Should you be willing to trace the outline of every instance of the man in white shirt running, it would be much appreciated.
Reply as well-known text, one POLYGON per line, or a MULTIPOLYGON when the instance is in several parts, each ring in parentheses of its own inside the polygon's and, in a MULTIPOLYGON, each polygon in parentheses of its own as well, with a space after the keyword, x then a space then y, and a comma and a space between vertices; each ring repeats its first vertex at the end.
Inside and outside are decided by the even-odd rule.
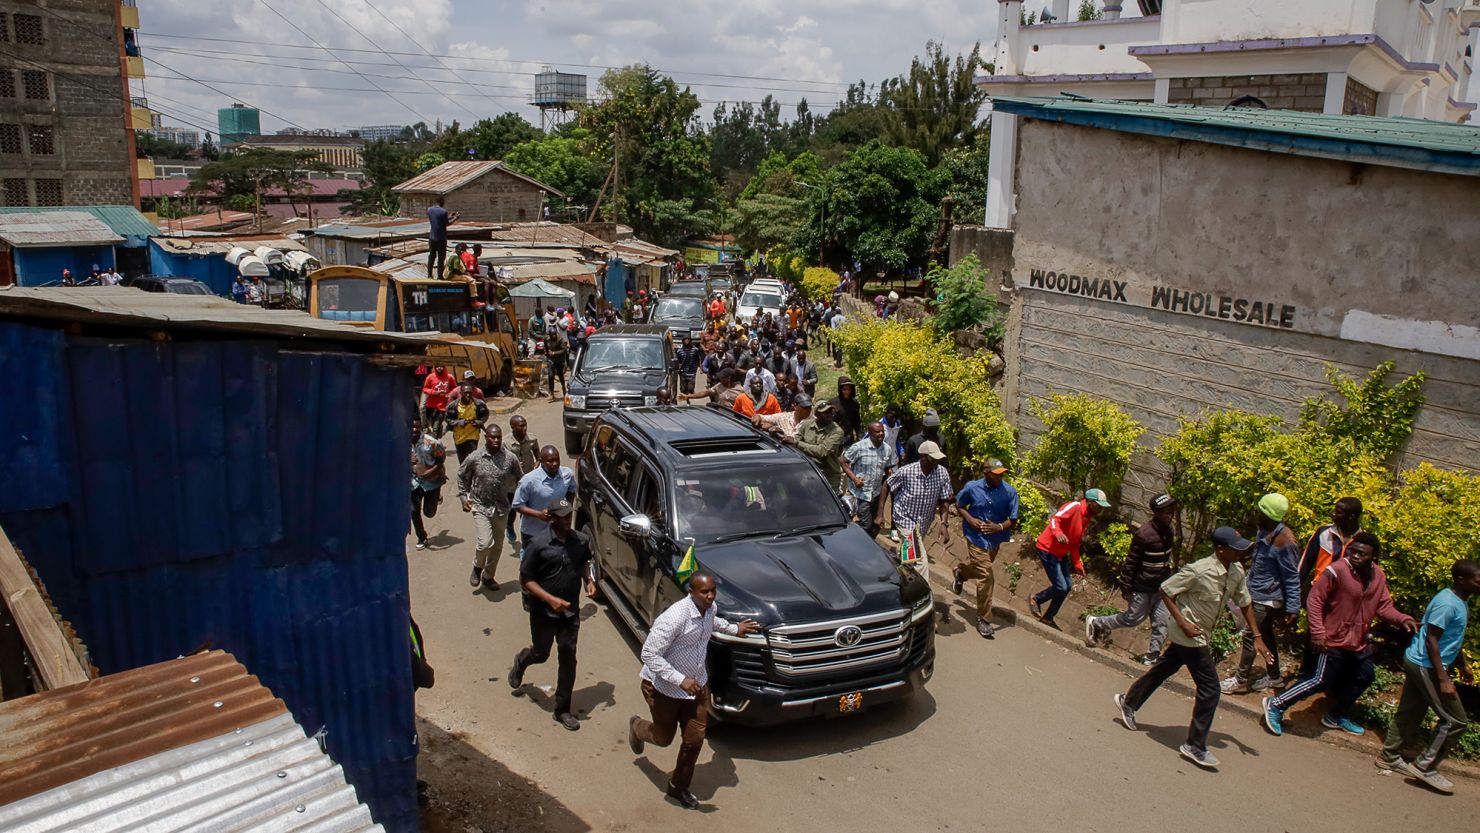
POLYGON ((681 741, 676 766, 668 782, 667 795, 685 809, 698 809, 701 803, 688 791, 706 731, 708 697, 706 660, 709 641, 713 631, 740 637, 760 631, 757 622, 748 619, 735 624, 715 616, 716 581, 712 574, 700 570, 691 577, 687 595, 657 617, 642 648, 641 690, 650 708, 651 721, 630 717, 628 740, 634 755, 642 755, 645 743, 668 747, 681 727, 681 741))

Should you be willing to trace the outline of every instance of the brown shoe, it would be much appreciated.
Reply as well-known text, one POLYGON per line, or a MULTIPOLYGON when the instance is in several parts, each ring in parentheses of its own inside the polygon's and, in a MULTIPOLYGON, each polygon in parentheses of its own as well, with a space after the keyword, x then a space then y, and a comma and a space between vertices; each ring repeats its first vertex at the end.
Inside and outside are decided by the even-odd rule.
POLYGON ((645 748, 645 743, 638 735, 636 731, 636 726, 640 718, 634 714, 629 720, 629 729, 627 739, 631 750, 634 755, 642 755, 645 748))

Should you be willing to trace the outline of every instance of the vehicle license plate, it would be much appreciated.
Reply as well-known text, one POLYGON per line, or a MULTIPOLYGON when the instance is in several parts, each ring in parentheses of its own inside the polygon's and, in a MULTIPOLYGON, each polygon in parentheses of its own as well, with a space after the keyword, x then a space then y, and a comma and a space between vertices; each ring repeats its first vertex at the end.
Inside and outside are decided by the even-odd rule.
POLYGON ((840 713, 849 713, 861 710, 863 701, 863 692, 860 691, 847 694, 840 697, 838 703, 838 709, 840 713))

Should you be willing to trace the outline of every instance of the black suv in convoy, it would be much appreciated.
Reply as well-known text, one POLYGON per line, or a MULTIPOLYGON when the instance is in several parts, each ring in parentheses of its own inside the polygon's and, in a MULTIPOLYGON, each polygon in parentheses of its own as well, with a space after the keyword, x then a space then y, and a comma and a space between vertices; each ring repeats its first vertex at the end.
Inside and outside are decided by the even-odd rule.
POLYGON ((705 325, 706 300, 702 297, 693 297, 664 295, 655 300, 648 318, 648 323, 667 327, 674 343, 680 342, 685 337, 698 338, 705 325))
POLYGON ((611 410, 597 418, 579 461, 577 525, 590 536, 600 592, 638 638, 644 638, 651 621, 684 593, 675 579, 676 568, 691 545, 700 567, 717 575, 719 612, 733 621, 751 617, 762 625, 761 633, 740 637, 716 634, 709 651, 711 710, 716 719, 754 725, 805 717, 846 714, 913 694, 932 676, 935 653, 931 595, 926 583, 850 522, 838 498, 814 464, 797 451, 714 409, 665 407, 611 410))
POLYGON ((566 452, 573 455, 580 452, 585 434, 597 417, 609 409, 657 405, 657 392, 665 387, 672 393, 676 368, 672 361, 673 349, 668 326, 648 324, 607 325, 590 336, 575 358, 564 401, 563 420, 566 452))

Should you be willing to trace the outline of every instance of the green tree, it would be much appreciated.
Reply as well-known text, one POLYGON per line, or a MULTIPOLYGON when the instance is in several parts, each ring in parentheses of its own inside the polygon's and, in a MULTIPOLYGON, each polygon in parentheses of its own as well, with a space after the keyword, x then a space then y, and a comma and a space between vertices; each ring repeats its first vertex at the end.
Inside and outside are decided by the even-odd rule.
POLYGON ((255 206, 260 206, 261 194, 272 188, 279 188, 284 192, 296 212, 295 194, 306 193, 309 172, 332 172, 333 167, 318 160, 318 152, 310 150, 287 151, 265 148, 245 148, 201 167, 193 178, 187 192, 193 194, 213 194, 224 199, 251 195, 255 206))
POLYGON ((931 326, 942 336, 958 331, 981 328, 991 342, 997 343, 1001 341, 1003 323, 995 296, 987 287, 987 273, 974 251, 948 269, 935 264, 927 274, 927 280, 937 294, 936 310, 931 319, 931 326))
POLYGON ((1077 10, 1077 20, 1081 22, 1100 20, 1103 15, 1102 10, 1091 0, 1081 0, 1077 10))
POLYGON ((983 67, 978 43, 967 56, 948 57, 939 42, 927 42, 925 58, 915 58, 908 73, 885 81, 880 88, 879 99, 884 115, 884 133, 890 143, 918 150, 933 169, 948 149, 971 145, 982 122, 980 112, 987 99, 987 93, 975 85, 974 78, 977 69, 983 67))
POLYGON ((399 199, 391 189, 396 185, 413 177, 419 172, 414 149, 408 143, 380 140, 366 143, 362 153, 362 169, 366 179, 361 187, 356 189, 341 189, 336 196, 348 204, 344 210, 348 213, 395 215, 399 208, 399 199))
POLYGON ((1396 454, 1411 434, 1413 420, 1424 401, 1422 390, 1426 375, 1419 371, 1391 387, 1386 382, 1395 369, 1394 362, 1388 361, 1379 365, 1359 382, 1332 366, 1326 366, 1326 377, 1345 404, 1322 397, 1305 400, 1300 422, 1305 429, 1320 431, 1334 439, 1350 441, 1360 450, 1385 461, 1396 454))
POLYGON ((783 196, 799 196, 804 189, 796 183, 800 182, 815 185, 822 177, 822 159, 810 152, 803 152, 789 160, 782 151, 773 151, 759 165, 754 175, 739 195, 740 200, 752 199, 760 194, 771 194, 783 196))
POLYGON ((977 132, 971 145, 951 148, 944 153, 938 168, 944 178, 946 194, 956 200, 956 217, 966 217, 965 222, 976 222, 972 218, 980 218, 985 212, 987 193, 990 133, 984 128, 977 132))
POLYGON ((733 106, 723 102, 716 106, 713 117, 714 122, 709 134, 711 171, 732 199, 745 187, 782 134, 778 105, 768 94, 760 105, 759 110, 749 102, 742 102, 733 106))
POLYGON ((927 168, 924 157, 914 149, 887 146, 876 140, 850 153, 838 166, 830 171, 818 189, 808 190, 809 217, 816 217, 818 222, 809 222, 798 232, 794 247, 801 252, 822 252, 828 260, 856 258, 867 266, 895 268, 923 264, 937 224, 938 176, 927 168))
POLYGON ((707 233, 715 227, 714 209, 720 207, 718 187, 710 173, 710 147, 698 121, 699 98, 690 90, 643 64, 605 72, 600 83, 599 101, 581 110, 581 124, 592 132, 591 150, 599 159, 615 161, 617 184, 608 190, 610 198, 604 205, 604 216, 631 225, 639 236, 661 243, 675 243, 693 235, 707 233))
MULTIPOLYGON (((490 161, 503 160, 508 151, 522 143, 540 138, 544 135, 533 125, 515 113, 507 112, 492 119, 483 119, 461 134, 461 141, 465 147, 472 148, 475 152, 472 158, 490 161)), ((455 157, 449 154, 448 158, 467 158, 465 149, 462 154, 455 157)))
POLYGON ((512 169, 559 189, 566 195, 568 205, 589 210, 607 173, 607 165, 586 151, 585 146, 589 141, 589 133, 580 129, 572 136, 545 136, 516 146, 504 155, 503 161, 512 169))
POLYGON ((886 138, 886 115, 874 91, 862 80, 849 86, 843 99, 824 117, 817 122, 811 138, 810 147, 816 154, 831 164, 837 163, 849 152, 874 140, 886 138))
POLYGON ((423 173, 445 163, 447 160, 443 154, 433 151, 428 151, 417 156, 414 161, 414 168, 416 173, 423 173))
POLYGON ((1082 394, 1054 394, 1047 403, 1035 398, 1029 401, 1032 412, 1045 426, 1035 448, 1026 458, 1024 470, 1048 481, 1063 483, 1066 488, 1066 498, 1081 494, 1088 488, 1101 488, 1113 499, 1118 494, 1138 438, 1146 430, 1114 402, 1082 394))
POLYGON ((808 219, 808 207, 805 199, 769 193, 761 193, 750 199, 743 199, 736 204, 728 231, 735 235, 738 243, 746 251, 764 251, 791 241, 808 219))

